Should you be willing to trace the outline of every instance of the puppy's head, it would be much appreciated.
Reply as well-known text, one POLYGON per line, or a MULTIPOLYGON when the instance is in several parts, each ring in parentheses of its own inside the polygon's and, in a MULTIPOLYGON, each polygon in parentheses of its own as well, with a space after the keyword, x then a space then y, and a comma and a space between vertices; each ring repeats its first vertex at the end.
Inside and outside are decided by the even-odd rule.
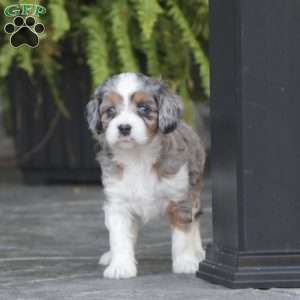
POLYGON ((130 73, 123 73, 110 78, 97 88, 92 99, 87 106, 87 118, 90 130, 98 135, 104 134, 109 145, 122 148, 130 148, 138 144, 146 144, 152 140, 155 135, 159 132, 166 134, 175 130, 180 120, 182 109, 182 102, 180 97, 175 94, 161 81, 152 79, 142 74, 130 73))

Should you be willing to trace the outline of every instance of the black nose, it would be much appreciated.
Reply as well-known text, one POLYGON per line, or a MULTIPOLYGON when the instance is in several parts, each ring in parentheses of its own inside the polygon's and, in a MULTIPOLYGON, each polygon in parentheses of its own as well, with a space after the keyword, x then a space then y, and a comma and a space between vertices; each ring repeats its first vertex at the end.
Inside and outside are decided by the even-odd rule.
POLYGON ((118 126, 119 131, 122 135, 127 136, 129 135, 131 130, 131 126, 128 124, 122 124, 118 126))

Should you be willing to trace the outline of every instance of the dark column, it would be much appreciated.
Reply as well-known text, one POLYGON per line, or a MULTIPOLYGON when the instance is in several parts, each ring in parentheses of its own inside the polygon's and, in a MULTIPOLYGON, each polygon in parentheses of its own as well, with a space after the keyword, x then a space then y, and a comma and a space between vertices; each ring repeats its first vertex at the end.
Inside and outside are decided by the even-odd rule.
POLYGON ((206 260, 199 265, 198 277, 233 288, 254 287, 262 288, 275 287, 300 287, 300 0, 210 0, 211 42, 211 67, 212 153, 213 203, 213 243, 207 247, 206 260))

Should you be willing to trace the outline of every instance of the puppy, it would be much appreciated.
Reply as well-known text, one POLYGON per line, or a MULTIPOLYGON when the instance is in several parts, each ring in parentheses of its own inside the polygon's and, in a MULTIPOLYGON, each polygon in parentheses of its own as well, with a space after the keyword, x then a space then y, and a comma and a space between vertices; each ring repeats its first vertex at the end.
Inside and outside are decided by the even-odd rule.
POLYGON ((172 229, 172 259, 173 273, 193 273, 198 269, 198 264, 204 257, 199 228, 200 202, 200 194, 205 158, 205 152, 199 138, 186 123, 180 119, 183 108, 182 99, 175 94, 161 81, 152 79, 142 74, 132 73, 123 73, 112 77, 97 88, 92 99, 87 106, 87 118, 90 129, 101 146, 101 150, 97 157, 102 169, 102 179, 107 200, 104 205, 105 219, 105 224, 109 232, 110 249, 100 259, 99 263, 107 266, 104 272, 104 278, 129 278, 137 275, 137 263, 135 257, 135 244, 137 240, 139 225, 148 221, 159 215, 167 215, 172 229))

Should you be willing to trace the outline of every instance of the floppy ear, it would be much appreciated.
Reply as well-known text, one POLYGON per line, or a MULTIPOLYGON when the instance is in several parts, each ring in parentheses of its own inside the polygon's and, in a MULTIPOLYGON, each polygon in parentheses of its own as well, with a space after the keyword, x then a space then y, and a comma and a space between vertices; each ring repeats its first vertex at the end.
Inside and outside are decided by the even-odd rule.
POLYGON ((101 121, 100 117, 99 108, 99 101, 96 97, 89 101, 86 107, 86 117, 89 127, 90 130, 94 133, 100 134, 102 131, 101 121))
POLYGON ((100 113, 100 106, 102 101, 106 80, 105 82, 97 87, 91 99, 88 103, 86 107, 86 117, 89 127, 89 128, 93 133, 97 134, 101 134, 103 130, 100 113))
POLYGON ((172 92, 169 88, 162 84, 159 88, 157 98, 158 96, 158 122, 159 128, 162 132, 166 134, 174 131, 177 127, 180 121, 181 116, 183 109, 183 105, 181 97, 172 92))

